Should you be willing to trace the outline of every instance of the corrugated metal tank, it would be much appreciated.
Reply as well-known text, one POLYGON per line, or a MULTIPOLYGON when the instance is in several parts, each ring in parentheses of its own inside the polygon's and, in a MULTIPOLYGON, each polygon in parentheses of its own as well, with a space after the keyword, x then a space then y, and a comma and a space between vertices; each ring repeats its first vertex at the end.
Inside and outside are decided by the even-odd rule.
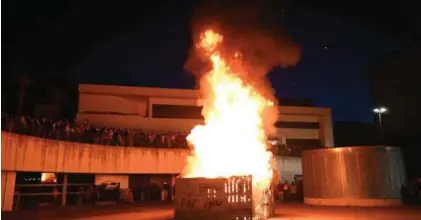
POLYGON ((404 185, 406 180, 403 157, 400 149, 395 147, 371 146, 364 146, 362 147, 351 147, 329 148, 306 151, 302 155, 303 173, 304 200, 305 204, 322 205, 349 206, 376 206, 397 205, 401 203, 400 187, 404 185))

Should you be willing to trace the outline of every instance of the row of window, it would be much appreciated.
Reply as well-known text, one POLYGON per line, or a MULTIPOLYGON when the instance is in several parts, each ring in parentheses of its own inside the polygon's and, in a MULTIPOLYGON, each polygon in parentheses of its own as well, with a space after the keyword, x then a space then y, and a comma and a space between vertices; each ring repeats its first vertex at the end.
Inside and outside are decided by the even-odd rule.
POLYGON ((291 139, 287 138, 285 141, 285 143, 281 143, 284 141, 276 137, 271 137, 273 138, 269 138, 270 143, 277 145, 297 146, 306 147, 310 147, 314 148, 321 147, 322 145, 322 143, 320 139, 291 139))
MULTIPOLYGON (((165 105, 161 105, 157 104, 152 106, 152 118, 168 118, 191 119, 203 119, 201 112, 202 108, 199 106, 187 106, 165 105)), ((276 122, 275 126, 279 128, 290 128, 311 129, 319 129, 319 122, 276 122)))
POLYGON ((284 122, 286 121, 279 122, 279 121, 275 123, 275 126, 278 128, 291 128, 308 129, 319 129, 319 122, 284 122))
POLYGON ((156 105, 152 105, 152 117, 155 118, 169 118, 190 119, 203 119, 203 117, 201 114, 202 107, 198 106, 186 106, 170 105, 166 105, 154 104, 156 105))
MULTIPOLYGON (((152 106, 152 118, 162 118, 185 119, 196 119, 203 120, 203 116, 201 114, 202 107, 198 106, 187 106, 165 105, 156 104, 152 106)), ((276 128, 285 128, 308 129, 319 129, 319 122, 297 122, 293 121, 289 122, 284 121, 280 121, 275 123, 276 128)), ((101 112, 101 114, 105 114, 124 115, 120 113, 108 112, 101 112)), ((100 114, 97 112, 84 112, 87 113, 100 114)))
POLYGON ((321 147, 321 140, 319 139, 286 139, 286 145, 296 146, 309 147, 321 147))

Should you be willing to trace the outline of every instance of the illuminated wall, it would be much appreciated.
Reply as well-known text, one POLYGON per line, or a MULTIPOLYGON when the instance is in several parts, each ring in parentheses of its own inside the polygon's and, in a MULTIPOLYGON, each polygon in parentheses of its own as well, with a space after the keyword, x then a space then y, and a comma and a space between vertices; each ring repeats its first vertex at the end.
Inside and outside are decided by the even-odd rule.
MULTIPOLYGON (((201 102, 198 90, 189 90, 157 88, 129 87, 117 86, 89 85, 81 84, 79 87, 79 108, 76 120, 78 121, 89 120, 93 125, 101 127, 121 127, 125 128, 158 131, 188 131, 196 125, 203 122, 201 119, 190 119, 170 118, 154 117, 153 110, 153 106, 159 105, 178 106, 201 106, 201 102)), ((331 112, 329 108, 279 106, 280 115, 278 121, 282 124, 277 130, 277 135, 280 139, 284 138, 292 143, 289 145, 314 145, 310 141, 318 141, 319 145, 329 147, 334 147, 331 112), (317 127, 307 126, 310 123, 317 124, 317 127), (281 126, 289 123, 291 126, 281 126), (304 126, 296 126, 300 124, 304 126)))
POLYGON ((184 166, 185 159, 189 151, 182 149, 162 149, 152 148, 104 146, 62 141, 51 140, 2 132, 1 159, 2 167, 2 171, 27 171, 50 172, 82 173, 125 174, 159 173, 166 174, 175 174, 180 172, 184 166))
POLYGON ((179 119, 157 118, 151 118, 143 117, 132 115, 116 115, 94 114, 78 114, 77 120, 82 121, 86 119, 90 121, 93 125, 101 127, 114 127, 119 128, 138 129, 150 131, 162 131, 164 132, 169 131, 180 132, 185 131, 189 131, 196 125, 202 123, 202 120, 186 119, 179 119))
POLYGON ((372 146, 353 146, 351 147, 345 147, 326 149, 321 149, 304 152, 302 158, 304 170, 303 176, 304 202, 308 204, 317 205, 348 206, 384 206, 397 205, 401 204, 401 187, 406 185, 406 177, 402 149, 394 147, 372 146))
MULTIPOLYGON (((16 172, 26 172, 30 171, 34 172, 67 173, 91 173, 96 174, 96 182, 111 181, 116 181, 121 183, 122 188, 128 187, 128 174, 178 174, 182 172, 189 151, 185 149, 174 149, 135 147, 124 147, 96 145, 62 141, 51 140, 28 136, 2 132, 1 143, 1 147, 2 211, 12 211, 13 197, 15 186, 16 172)), ((276 157, 277 167, 282 180, 291 180, 295 174, 302 174, 301 158, 287 157, 276 157)), ((154 182, 163 180, 163 177, 155 176, 150 180, 154 182)))
MULTIPOLYGON (((24 171, 78 173, 113 174, 180 174, 185 164, 186 157, 190 152, 185 149, 175 149, 132 147, 121 147, 84 144, 72 142, 50 140, 39 138, 2 132, 1 159, 2 167, 2 171, 24 171)), ((285 178, 291 178, 293 175, 302 173, 301 162, 301 158, 287 157, 277 157, 278 169, 285 178)))
POLYGON ((81 94, 79 97, 79 112, 94 113, 120 114, 125 115, 130 115, 147 116, 147 99, 143 97, 122 97, 113 95, 93 94, 81 94))

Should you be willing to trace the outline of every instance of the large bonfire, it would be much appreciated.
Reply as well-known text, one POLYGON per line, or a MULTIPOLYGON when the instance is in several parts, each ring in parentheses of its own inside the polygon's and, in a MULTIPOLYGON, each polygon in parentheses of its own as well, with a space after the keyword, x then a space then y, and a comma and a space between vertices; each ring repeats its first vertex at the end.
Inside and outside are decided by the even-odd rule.
POLYGON ((263 190, 269 187, 273 176, 272 155, 267 148, 267 132, 264 123, 264 115, 268 108, 275 108, 273 102, 265 98, 258 88, 245 80, 246 73, 237 71, 246 71, 241 66, 241 51, 230 54, 223 53, 223 36, 212 30, 207 30, 202 33, 197 47, 203 51, 212 64, 212 70, 201 77, 201 90, 204 102, 202 113, 205 121, 204 125, 198 125, 191 132, 187 139, 194 148, 193 154, 188 159, 183 176, 188 178, 199 177, 211 178, 252 175, 253 185, 255 189, 263 190))

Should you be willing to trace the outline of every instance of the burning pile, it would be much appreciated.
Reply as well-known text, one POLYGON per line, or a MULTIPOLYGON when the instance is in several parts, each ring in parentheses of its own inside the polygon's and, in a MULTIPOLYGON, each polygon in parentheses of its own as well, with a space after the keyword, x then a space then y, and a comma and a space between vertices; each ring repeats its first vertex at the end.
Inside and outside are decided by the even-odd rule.
POLYGON ((205 125, 199 125, 195 127, 187 138, 194 148, 194 156, 189 158, 185 177, 206 177, 211 178, 244 175, 252 175, 255 185, 259 184, 264 188, 268 187, 272 176, 272 170, 271 163, 272 155, 267 149, 266 142, 267 138, 263 126, 263 113, 265 109, 272 106, 273 102, 266 100, 252 85, 247 85, 222 57, 218 49, 223 40, 222 36, 209 29, 203 33, 199 47, 205 50, 213 64, 213 69, 202 78, 202 83, 204 91, 204 107, 202 113, 205 119, 205 125))
MULTIPOLYGON (((176 179, 176 200, 175 217, 183 219, 264 219, 273 214, 271 184, 275 174, 274 158, 267 146, 267 137, 275 132, 274 124, 278 118, 277 103, 272 89, 266 77, 267 73, 277 66, 285 68, 296 65, 300 57, 300 49, 292 40, 285 36, 278 25, 272 27, 271 22, 265 21, 272 7, 260 3, 252 4, 245 2, 238 4, 233 2, 212 0, 198 10, 192 24, 193 36, 197 45, 192 51, 185 65, 186 69, 197 75, 200 80, 200 90, 203 101, 204 124, 196 126, 187 138, 193 149, 181 178, 176 179)), ((280 14, 275 11, 274 15, 280 14)))
MULTIPOLYGON (((220 202, 250 204, 249 216, 262 215, 266 217, 270 214, 268 209, 263 208, 263 200, 270 198, 271 193, 269 189, 274 171, 271 152, 267 150, 267 132, 264 127, 264 113, 270 108, 275 108, 273 102, 265 98, 256 87, 245 82, 242 78, 246 73, 237 71, 245 71, 242 67, 241 52, 235 52, 229 59, 225 58, 221 51, 223 36, 211 30, 206 30, 201 36, 200 42, 197 46, 203 50, 212 63, 212 69, 201 78, 201 89, 203 93, 204 105, 202 113, 206 124, 196 126, 191 132, 187 139, 194 148, 193 154, 188 159, 186 168, 183 174, 183 178, 207 178, 220 180, 225 178, 225 183, 213 184, 204 190, 209 199, 219 199, 220 202)), ((246 217, 239 213, 237 217, 246 217)))

